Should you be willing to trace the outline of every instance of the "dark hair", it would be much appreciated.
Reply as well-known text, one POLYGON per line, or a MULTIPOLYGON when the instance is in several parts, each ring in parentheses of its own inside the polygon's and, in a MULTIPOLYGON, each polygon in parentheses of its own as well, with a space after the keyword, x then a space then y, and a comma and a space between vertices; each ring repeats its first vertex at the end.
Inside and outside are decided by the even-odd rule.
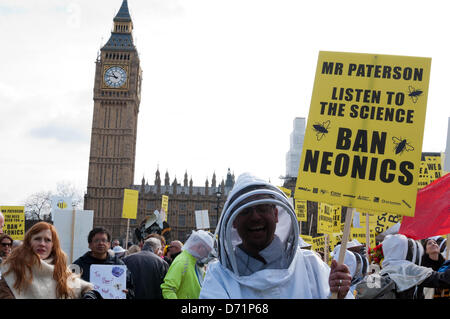
POLYGON ((3 233, 1 234, 0 235, 0 242, 6 238, 7 239, 11 240, 11 244, 12 244, 14 240, 7 234, 3 233))
POLYGON ((107 235, 107 239, 109 243, 111 240, 111 236, 109 232, 103 227, 97 227, 93 229, 89 232, 88 239, 88 243, 91 243, 94 236, 99 233, 102 233, 107 235))

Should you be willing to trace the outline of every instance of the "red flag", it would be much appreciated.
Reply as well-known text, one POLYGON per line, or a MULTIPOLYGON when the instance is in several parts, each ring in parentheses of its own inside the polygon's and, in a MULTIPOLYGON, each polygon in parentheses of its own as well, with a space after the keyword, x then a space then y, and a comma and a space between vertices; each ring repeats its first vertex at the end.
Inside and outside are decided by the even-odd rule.
POLYGON ((418 191, 416 202, 415 214, 414 217, 410 217, 404 216, 400 226, 399 233, 403 234, 408 237, 414 239, 424 239, 433 236, 450 234, 450 173, 449 173, 418 191))

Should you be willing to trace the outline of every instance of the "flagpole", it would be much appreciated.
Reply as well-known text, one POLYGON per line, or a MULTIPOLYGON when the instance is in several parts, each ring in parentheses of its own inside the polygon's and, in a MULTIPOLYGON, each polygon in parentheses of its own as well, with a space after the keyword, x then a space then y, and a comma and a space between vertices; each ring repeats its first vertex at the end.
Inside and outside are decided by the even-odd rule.
POLYGON ((446 258, 444 259, 448 260, 449 258, 450 243, 449 245, 450 234, 447 234, 446 249, 446 258))

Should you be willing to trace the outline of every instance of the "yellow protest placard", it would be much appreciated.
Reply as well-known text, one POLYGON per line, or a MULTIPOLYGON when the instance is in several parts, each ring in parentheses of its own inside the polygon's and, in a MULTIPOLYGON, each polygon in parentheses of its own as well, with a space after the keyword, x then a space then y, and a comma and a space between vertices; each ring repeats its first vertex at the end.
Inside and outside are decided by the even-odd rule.
MULTIPOLYGON (((364 228, 356 228, 352 227, 351 230, 350 234, 352 238, 358 240, 359 243, 365 244, 366 242, 366 229, 364 228)), ((375 247, 376 245, 376 238, 374 229, 370 229, 369 232, 370 242, 370 247, 375 247)))
POLYGON ((396 214, 384 213, 378 213, 376 216, 376 224, 374 228, 375 232, 376 236, 377 235, 383 232, 394 225, 399 222, 401 222, 401 218, 402 216, 396 214))
POLYGON ((296 186, 295 197, 318 202, 326 202, 335 205, 414 216, 427 101, 431 59, 405 56, 401 56, 332 52, 319 52, 316 74, 296 186))
POLYGON ((319 233, 328 234, 333 232, 334 219, 333 216, 333 206, 325 203, 318 203, 318 213, 317 232, 319 233))
POLYGON ((312 250, 316 251, 317 252, 324 252, 325 246, 325 236, 319 236, 317 237, 313 237, 312 240, 312 247, 311 245, 312 250))
POLYGON ((125 189, 124 190, 124 196, 123 207, 122 218, 132 219, 136 219, 137 218, 137 214, 138 202, 139 193, 137 190, 125 189))
POLYGON ((334 205, 335 206, 332 206, 333 213, 332 211, 333 223, 332 232, 334 233, 338 233, 342 231, 341 226, 341 222, 342 208, 343 207, 334 205))
POLYGON ((429 179, 428 168, 427 168, 425 160, 422 160, 420 163, 419 172, 418 185, 418 189, 422 189, 424 187, 428 185, 429 179))
POLYGON ((434 156, 425 156, 424 159, 425 165, 428 172, 428 184, 430 184, 442 176, 442 166, 441 157, 439 153, 434 156))
POLYGON ((13 240, 23 240, 25 233, 25 215, 24 206, 0 206, 0 209, 4 217, 4 222, 3 233, 10 235, 13 240))
POLYGON ((303 234, 299 236, 307 243, 312 245, 313 241, 313 239, 312 241, 313 237, 309 235, 303 235, 303 234))
POLYGON ((165 214, 165 221, 167 221, 168 213, 168 205, 169 197, 166 195, 162 195, 161 210, 163 210, 165 214))
POLYGON ((305 200, 295 199, 295 210, 298 222, 299 221, 307 222, 307 201, 305 200))
POLYGON ((277 187, 288 197, 288 198, 292 196, 291 195, 292 191, 290 189, 280 186, 277 187))

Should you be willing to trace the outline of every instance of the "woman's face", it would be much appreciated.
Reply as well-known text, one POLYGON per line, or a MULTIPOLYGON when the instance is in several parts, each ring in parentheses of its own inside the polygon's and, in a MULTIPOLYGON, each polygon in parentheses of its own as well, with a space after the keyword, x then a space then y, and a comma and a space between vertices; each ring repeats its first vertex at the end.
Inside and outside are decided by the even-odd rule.
POLYGON ((52 239, 52 235, 51 231, 47 229, 40 232, 36 234, 31 237, 31 245, 33 252, 34 252, 40 256, 40 259, 47 259, 50 255, 52 251, 53 245, 52 239))
POLYGON ((428 240, 426 244, 426 253, 429 254, 438 253, 440 252, 440 248, 436 241, 432 240, 428 240))

